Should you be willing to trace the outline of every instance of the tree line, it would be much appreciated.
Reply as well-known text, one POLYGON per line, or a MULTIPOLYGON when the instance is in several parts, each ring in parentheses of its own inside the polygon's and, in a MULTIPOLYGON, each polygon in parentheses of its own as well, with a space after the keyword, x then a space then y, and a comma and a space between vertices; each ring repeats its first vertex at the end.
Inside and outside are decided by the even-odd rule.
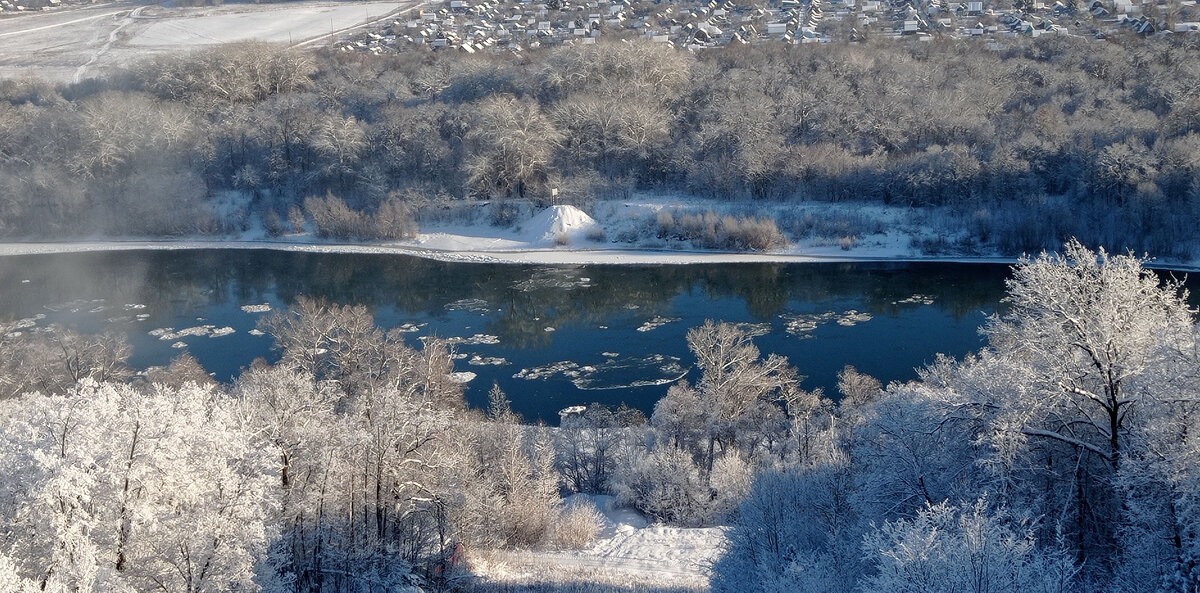
POLYGON ((1200 193, 1200 97, 1197 42, 1191 37, 1096 40, 1063 36, 1011 40, 994 50, 974 41, 747 46, 692 53, 649 43, 623 42, 481 57, 411 48, 397 56, 300 52, 263 44, 234 45, 157 57, 106 78, 60 87, 32 79, 0 81, 0 233, 6 236, 217 233, 241 230, 257 219, 276 234, 316 221, 322 233, 343 238, 398 237, 413 232, 412 219, 433 216, 470 197, 582 204, 639 190, 679 192, 725 199, 862 201, 950 209, 949 224, 970 230, 962 244, 932 248, 965 250, 997 248, 1009 253, 1059 247, 1070 236, 1113 249, 1132 248, 1166 256, 1187 256, 1200 193), (249 196, 234 207, 217 207, 230 195, 249 196))

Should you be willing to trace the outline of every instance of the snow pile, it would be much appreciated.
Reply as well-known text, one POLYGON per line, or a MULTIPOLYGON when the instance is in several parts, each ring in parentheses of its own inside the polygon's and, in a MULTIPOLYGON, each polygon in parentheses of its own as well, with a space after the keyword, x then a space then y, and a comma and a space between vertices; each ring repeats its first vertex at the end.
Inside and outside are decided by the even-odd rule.
POLYGON ((547 243, 552 244, 565 242, 574 242, 583 238, 591 230, 597 227, 596 221, 590 216, 576 207, 568 205, 556 205, 543 210, 523 225, 525 239, 531 243, 547 243))

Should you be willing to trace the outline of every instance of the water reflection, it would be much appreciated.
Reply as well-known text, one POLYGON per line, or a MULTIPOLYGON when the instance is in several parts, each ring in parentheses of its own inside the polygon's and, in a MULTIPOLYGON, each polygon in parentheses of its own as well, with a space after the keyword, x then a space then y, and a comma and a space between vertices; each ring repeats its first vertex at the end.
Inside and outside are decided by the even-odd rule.
POLYGON ((810 378, 805 386, 832 389, 837 370, 849 363, 886 381, 914 377, 912 369, 941 352, 960 355, 981 345, 976 328, 1000 301, 1008 266, 975 264, 734 264, 674 266, 543 266, 447 263, 404 256, 299 253, 250 250, 191 250, 43 255, 0 258, 0 317, 23 318, 45 315, 38 323, 62 322, 87 332, 116 326, 127 330, 134 347, 134 365, 164 364, 184 346, 221 380, 227 380, 258 356, 272 357, 269 338, 251 333, 265 305, 284 308, 302 295, 370 307, 382 327, 406 327, 414 345, 424 336, 459 337, 460 369, 478 374, 467 393, 472 402, 482 403, 493 380, 505 388, 519 413, 554 421, 558 408, 591 401, 626 402, 648 411, 665 390, 664 379, 686 373, 692 362, 683 338, 687 330, 709 318, 749 324, 762 351, 783 353, 810 378), (534 380, 513 377, 527 370, 562 363, 575 366, 583 374, 559 373, 534 380), (162 342, 150 332, 207 326, 221 329, 162 342), (92 307, 55 308, 71 301, 98 301, 92 307), (648 364, 648 360, 676 361, 674 366, 648 364))

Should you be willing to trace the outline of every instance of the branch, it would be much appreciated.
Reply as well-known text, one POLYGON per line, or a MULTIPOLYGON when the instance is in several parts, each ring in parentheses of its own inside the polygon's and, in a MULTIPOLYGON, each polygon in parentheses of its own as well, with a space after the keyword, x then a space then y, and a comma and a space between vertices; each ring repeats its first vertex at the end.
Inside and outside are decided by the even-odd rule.
POLYGON ((1111 454, 1102 450, 1095 446, 1080 440, 1050 431, 1031 429, 1023 429, 1021 433, 1030 436, 1040 436, 1049 438, 1090 451, 1100 456, 1104 459, 1111 462, 1112 458, 1111 454))

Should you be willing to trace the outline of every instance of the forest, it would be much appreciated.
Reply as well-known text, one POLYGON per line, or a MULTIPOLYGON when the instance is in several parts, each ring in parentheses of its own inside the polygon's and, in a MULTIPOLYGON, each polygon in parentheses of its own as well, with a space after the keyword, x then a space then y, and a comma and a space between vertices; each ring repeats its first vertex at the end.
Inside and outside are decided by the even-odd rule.
MULTIPOLYGON (((473 55, 412 49, 393 57, 346 52, 301 52, 264 44, 245 44, 153 57, 119 74, 60 87, 33 78, 0 81, 0 237, 32 237, 228 235, 259 224, 273 235, 313 225, 321 235, 350 241, 410 237, 424 220, 442 220, 466 201, 491 200, 496 224, 511 223, 513 200, 588 205, 645 191, 742 201, 839 201, 940 209, 944 226, 970 230, 960 242, 924 246, 931 251, 1010 254, 1060 248, 1069 236, 1110 250, 1188 259, 1200 205, 1200 48, 1194 36, 1093 39, 1047 36, 1006 40, 997 48, 967 40, 909 44, 873 40, 852 44, 733 46, 698 53, 629 41, 497 55, 473 55)), ((797 222, 779 221, 783 234, 795 234, 797 222)), ((740 241, 737 245, 768 246, 774 241, 740 241)))
POLYGON ((664 525, 728 525, 728 544, 711 571, 714 592, 1193 591, 1200 587, 1200 445, 1192 414, 1200 414, 1200 326, 1181 283, 1145 268, 1146 259, 1088 248, 1072 240, 1063 251, 1022 259, 1007 282, 1007 309, 984 323, 985 348, 960 360, 943 357, 919 371, 919 380, 887 385, 846 366, 834 394, 801 389, 803 362, 760 351, 744 328, 712 320, 686 333, 697 371, 672 386, 648 417, 632 409, 592 406, 555 427, 523 423, 496 387, 485 411, 466 407, 461 384, 450 381, 453 348, 434 339, 414 350, 397 331, 379 328, 366 307, 302 299, 260 321, 282 354, 277 363, 257 361, 229 384, 216 384, 193 358, 183 354, 169 366, 134 374, 123 335, 83 335, 62 328, 31 334, 0 327, 0 590, 16 592, 265 592, 500 591, 471 578, 471 554, 486 550, 564 550, 590 547, 599 529, 595 510, 562 502, 571 493, 607 494, 664 525))

